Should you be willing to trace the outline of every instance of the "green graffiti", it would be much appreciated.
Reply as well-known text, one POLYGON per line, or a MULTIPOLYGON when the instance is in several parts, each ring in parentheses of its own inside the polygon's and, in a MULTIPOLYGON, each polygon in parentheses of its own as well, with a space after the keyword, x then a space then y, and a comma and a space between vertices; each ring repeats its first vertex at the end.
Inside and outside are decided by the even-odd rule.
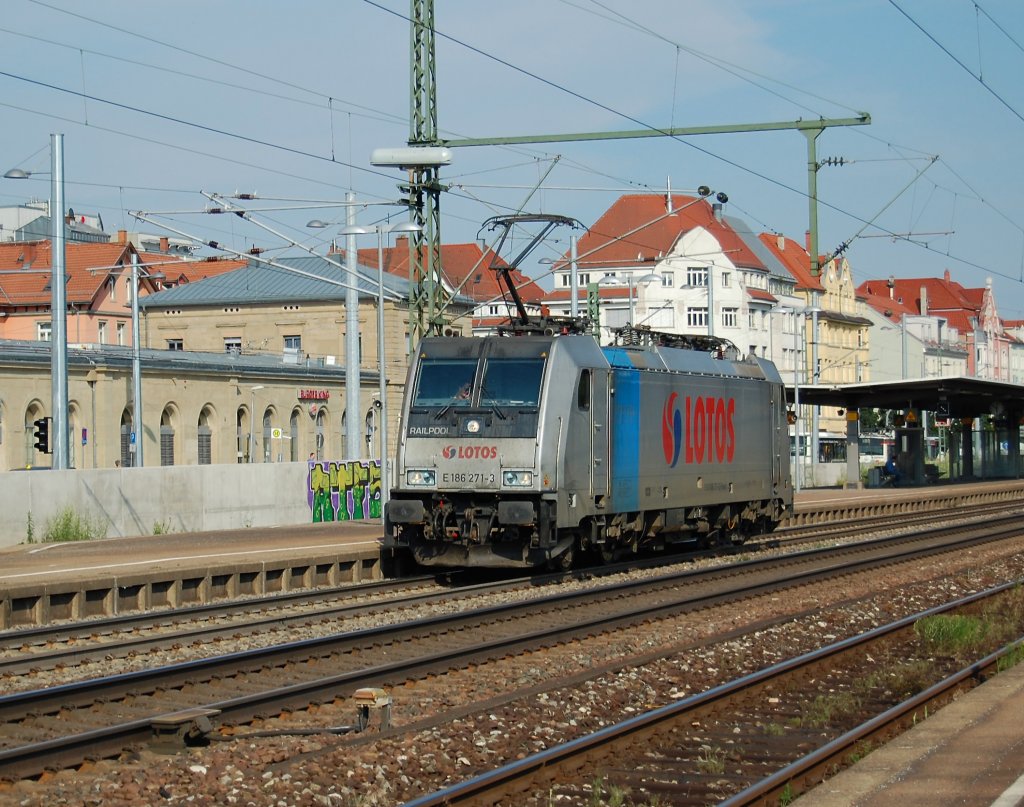
POLYGON ((382 514, 381 502, 382 498, 379 463, 375 461, 351 461, 344 463, 329 462, 325 463, 318 462, 311 465, 308 480, 307 495, 313 523, 336 521, 360 520, 366 518, 380 518, 382 514))
POLYGON ((329 491, 323 488, 318 488, 314 494, 312 519, 313 523, 332 522, 335 520, 335 511, 332 504, 329 491))

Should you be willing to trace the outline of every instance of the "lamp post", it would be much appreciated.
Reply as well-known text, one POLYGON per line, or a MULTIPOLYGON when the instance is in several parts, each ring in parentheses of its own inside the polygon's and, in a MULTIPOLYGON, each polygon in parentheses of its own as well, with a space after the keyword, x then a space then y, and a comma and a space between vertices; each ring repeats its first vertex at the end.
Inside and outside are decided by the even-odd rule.
POLYGON ((341 229, 338 234, 354 237, 360 234, 376 233, 377 237, 378 274, 377 303, 377 329, 380 418, 379 451, 380 459, 381 513, 383 520, 385 513, 385 507, 389 497, 388 453, 388 434, 387 430, 388 410, 386 390, 385 338, 384 315, 384 275, 383 242, 385 233, 409 233, 422 231, 422 225, 415 222, 400 222, 390 226, 365 227, 351 224, 341 229))
MULTIPOLYGON (((51 165, 51 192, 49 209, 51 229, 51 400, 53 427, 51 433, 52 465, 53 469, 68 469, 70 465, 66 317, 66 246, 64 214, 63 134, 50 134, 51 165)), ((5 178, 23 179, 29 177, 32 173, 21 169, 11 169, 4 174, 5 178)))
MULTIPOLYGON (((144 467, 144 431, 142 421, 141 345, 140 333, 139 296, 140 272, 137 253, 133 252, 131 258, 131 284, 132 352, 133 402, 133 427, 136 437, 134 445, 135 452, 132 464, 136 467, 144 467)), ((166 276, 162 273, 147 273, 143 275, 155 279, 161 279, 166 276)))
POLYGON ((264 385, 256 385, 251 388, 250 430, 249 441, 249 463, 253 463, 254 447, 255 443, 254 439, 255 417, 255 392, 264 389, 264 385))

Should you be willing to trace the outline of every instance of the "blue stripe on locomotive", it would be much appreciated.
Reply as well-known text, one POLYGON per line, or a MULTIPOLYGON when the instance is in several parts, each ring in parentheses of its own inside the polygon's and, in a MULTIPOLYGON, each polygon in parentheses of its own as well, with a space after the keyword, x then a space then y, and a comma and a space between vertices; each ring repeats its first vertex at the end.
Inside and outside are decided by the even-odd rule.
POLYGON ((612 399, 611 480, 612 510, 617 511, 639 510, 640 428, 641 371, 616 369, 612 373, 614 392, 612 399))

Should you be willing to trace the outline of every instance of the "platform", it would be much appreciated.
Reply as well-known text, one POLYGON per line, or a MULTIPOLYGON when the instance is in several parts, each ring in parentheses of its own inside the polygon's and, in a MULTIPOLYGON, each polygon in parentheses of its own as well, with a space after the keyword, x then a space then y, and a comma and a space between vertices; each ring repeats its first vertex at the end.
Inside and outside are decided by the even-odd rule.
POLYGON ((796 804, 811 807, 920 807, 963 805, 967 807, 1013 807, 1024 804, 1024 663, 991 678, 911 729, 797 800, 796 804))

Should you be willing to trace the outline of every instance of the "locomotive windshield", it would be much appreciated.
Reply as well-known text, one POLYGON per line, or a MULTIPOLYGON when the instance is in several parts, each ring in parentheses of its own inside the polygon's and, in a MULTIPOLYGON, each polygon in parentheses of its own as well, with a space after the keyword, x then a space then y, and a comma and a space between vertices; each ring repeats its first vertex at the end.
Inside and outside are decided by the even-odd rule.
POLYGON ((477 365, 477 359, 424 359, 420 366, 415 393, 412 403, 413 407, 427 407, 470 406, 477 365))
POLYGON ((486 407, 494 406, 501 407, 537 407, 539 403, 545 362, 543 358, 489 358, 485 365, 480 394, 480 405, 486 407))

